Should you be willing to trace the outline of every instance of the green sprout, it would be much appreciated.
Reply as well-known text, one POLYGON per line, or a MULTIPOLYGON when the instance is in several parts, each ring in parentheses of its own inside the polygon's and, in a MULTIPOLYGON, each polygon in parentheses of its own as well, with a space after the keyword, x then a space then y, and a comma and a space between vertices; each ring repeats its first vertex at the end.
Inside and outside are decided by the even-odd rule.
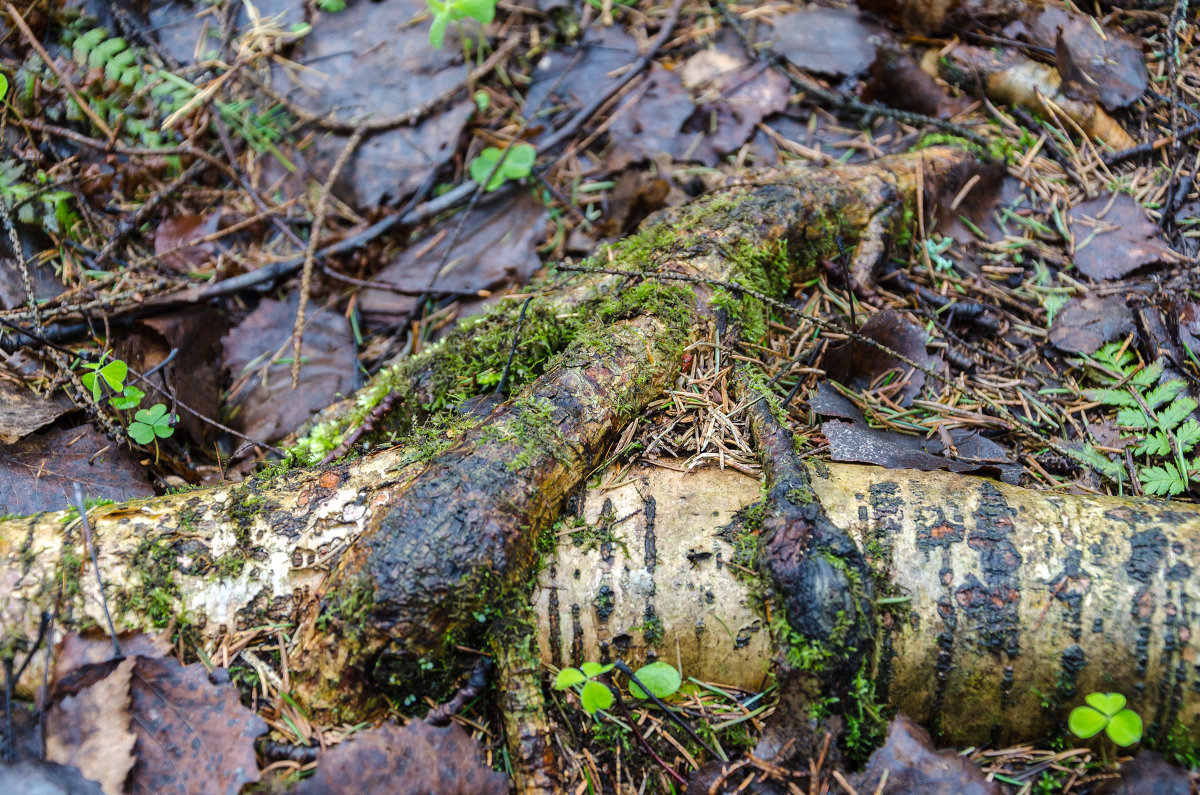
POLYGON ((99 402, 102 394, 102 383, 107 385, 114 392, 120 393, 124 388, 124 381, 128 373, 128 367, 124 361, 117 359, 104 364, 104 354, 99 363, 84 363, 83 368, 92 371, 81 375, 81 381, 84 387, 91 391, 94 401, 99 402))
POLYGON ((486 188, 488 192, 496 190, 507 180, 524 178, 530 174, 536 158, 536 150, 531 144, 519 143, 509 148, 506 157, 503 151, 495 147, 487 147, 470 163, 469 170, 472 179, 481 184, 487 181, 486 188), (497 169, 496 165, 503 156, 503 161, 497 169))
POLYGON ((1103 693, 1095 692, 1085 696, 1086 706, 1080 706, 1073 709, 1068 718, 1068 726, 1073 733, 1083 739, 1091 738, 1103 730, 1116 745, 1124 747, 1132 745, 1141 739, 1143 728, 1142 720, 1136 712, 1126 708, 1126 698, 1118 693, 1103 693))
POLYGON ((441 49, 444 43, 446 30, 450 22, 458 23, 468 17, 476 20, 482 25, 490 24, 494 18, 497 0, 427 0, 428 7, 434 16, 429 35, 431 45, 436 49, 441 49))
MULTIPOLYGON (((593 715, 599 710, 606 710, 612 706, 614 698, 611 688, 596 679, 614 669, 614 664, 603 665, 593 662, 583 662, 579 668, 570 667, 562 669, 557 676, 554 685, 557 690, 576 688, 580 696, 581 706, 589 715, 593 715)), ((648 664, 635 671, 634 675, 657 699, 665 699, 677 692, 682 685, 681 673, 670 665, 661 661, 648 664)), ((637 683, 631 682, 629 686, 630 694, 641 701, 650 698, 637 683)))
POLYGON ((159 403, 148 409, 141 409, 135 415, 134 421, 130 423, 128 430, 130 437, 139 444, 145 445, 152 442, 156 443, 158 438, 169 438, 175 431, 171 424, 175 415, 168 415, 166 405, 159 403))

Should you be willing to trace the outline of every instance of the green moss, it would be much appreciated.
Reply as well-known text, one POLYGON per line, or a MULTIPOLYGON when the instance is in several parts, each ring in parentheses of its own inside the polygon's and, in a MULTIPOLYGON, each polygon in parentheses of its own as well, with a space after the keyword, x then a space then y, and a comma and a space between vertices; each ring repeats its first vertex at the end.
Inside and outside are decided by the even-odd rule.
POLYGON ((340 583, 322 599, 316 625, 322 631, 327 631, 331 621, 336 620, 344 631, 353 636, 361 631, 364 620, 374 605, 374 592, 368 576, 360 575, 340 583))
POLYGON ((143 615, 150 624, 157 628, 166 627, 174 616, 179 626, 187 624, 186 618, 178 609, 182 596, 175 578, 178 561, 177 556, 171 545, 161 538, 150 538, 142 541, 130 555, 138 574, 139 587, 125 589, 114 600, 114 606, 118 615, 131 613, 143 615))

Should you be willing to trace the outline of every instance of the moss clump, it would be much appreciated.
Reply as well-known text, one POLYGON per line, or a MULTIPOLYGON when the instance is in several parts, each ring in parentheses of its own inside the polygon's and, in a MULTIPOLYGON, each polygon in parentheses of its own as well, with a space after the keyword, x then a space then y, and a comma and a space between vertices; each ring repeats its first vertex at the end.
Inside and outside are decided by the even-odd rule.
POLYGON ((123 590, 114 601, 116 612, 120 614, 141 614, 156 628, 166 627, 174 617, 180 626, 187 624, 178 607, 183 599, 175 577, 178 566, 178 557, 171 545, 161 538, 142 540, 131 555, 140 579, 139 587, 123 590))

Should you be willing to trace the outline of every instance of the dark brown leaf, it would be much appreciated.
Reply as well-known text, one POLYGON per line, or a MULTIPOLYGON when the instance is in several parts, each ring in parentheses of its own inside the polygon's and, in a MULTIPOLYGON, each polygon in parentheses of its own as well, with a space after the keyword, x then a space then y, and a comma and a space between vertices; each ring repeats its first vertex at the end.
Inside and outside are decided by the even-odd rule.
POLYGON ((1132 313, 1122 298, 1115 296, 1101 298, 1090 295, 1070 300, 1055 316, 1049 335, 1050 342, 1064 352, 1090 355, 1107 342, 1123 338, 1135 330, 1132 313))
MULTIPOLYGON (((425 0, 390 0, 386 3, 352 2, 341 13, 321 15, 310 34, 303 38, 292 58, 302 65, 312 64, 314 68, 297 70, 274 69, 274 86, 307 111, 319 115, 335 113, 340 120, 384 119, 431 104, 435 107, 419 122, 369 135, 347 163, 335 188, 338 196, 363 209, 375 206, 386 197, 397 198, 411 193, 454 155, 464 126, 476 108, 463 91, 452 97, 448 93, 464 83, 466 72, 456 34, 449 32, 444 48, 436 51, 429 42, 428 25, 413 24, 415 16, 429 12, 425 0)), ((305 155, 312 176, 322 183, 347 144, 348 136, 320 134, 305 155)), ((295 183, 292 188, 304 191, 306 184, 295 183)))
POLYGON ((1148 73, 1144 60, 1141 41, 1132 35, 1110 27, 1104 28, 1102 35, 1092 17, 1051 4, 1046 4, 1023 15, 1021 22, 1031 41, 1043 47, 1054 47, 1057 67, 1063 81, 1065 93, 1075 99, 1098 102, 1111 110, 1127 106, 1143 94, 1148 84, 1148 73))
POLYGON ((784 110, 789 102, 790 86, 785 77, 765 64, 747 62, 740 56, 713 49, 701 51, 687 60, 679 72, 684 85, 694 92, 697 108, 692 115, 681 139, 686 159, 714 165, 723 157, 736 151, 748 140, 764 117, 784 110))
POLYGON ((886 790, 890 792, 918 793, 951 792, 963 795, 989 795, 1002 792, 997 784, 986 779, 979 767, 953 750, 937 751, 927 731, 902 714, 892 720, 885 745, 873 753, 865 770, 850 777, 851 783, 859 792, 876 792, 885 774, 887 774, 886 790))
POLYGON ((863 93, 863 100, 881 102, 895 108, 911 111, 946 120, 963 110, 971 103, 964 97, 951 97, 947 90, 931 76, 925 72, 911 55, 895 46, 887 45, 879 47, 877 55, 870 68, 870 76, 863 93))
POLYGON ((136 737, 130 726, 130 687, 135 658, 127 657, 102 679, 76 694, 65 695, 48 709, 46 717, 46 751, 48 760, 77 767, 86 778, 99 782, 106 795, 119 795, 125 791, 125 784, 135 760, 133 754, 136 737))
POLYGON ((0 514, 24 514, 63 509, 72 503, 72 484, 79 482, 86 496, 120 501, 154 494, 143 469, 127 449, 117 446, 88 425, 72 429, 53 428, 44 432, 30 434, 14 444, 0 445, 0 514))
POLYGON ((856 10, 811 6, 801 10, 781 15, 775 20, 774 29, 768 35, 773 42, 775 51, 800 68, 835 77, 853 76, 865 72, 875 59, 876 46, 888 35, 884 29, 861 18, 856 10))
POLYGON ((609 169, 618 170, 661 154, 669 155, 673 161, 682 158, 694 136, 684 136, 681 131, 695 109, 678 73, 654 64, 645 80, 638 84, 616 110, 609 131, 613 146, 606 163, 609 169))
POLYGON ((1144 793, 1153 793, 1153 795, 1187 795, 1191 792, 1190 777, 1187 771, 1177 768, 1166 762, 1160 754, 1149 750, 1141 750, 1132 761, 1121 765, 1119 780, 1105 782, 1099 790, 1104 795, 1140 795, 1144 793))
POLYGON ((309 306, 302 340, 299 385, 294 391, 291 387, 291 335, 299 301, 296 293, 286 303, 264 299, 255 310, 223 338, 223 366, 234 380, 228 402, 238 412, 232 421, 246 436, 269 443, 284 437, 339 395, 349 395, 356 385, 357 374, 354 343, 348 321, 338 312, 309 306), (262 378, 262 367, 282 350, 283 360, 269 364, 266 378, 262 378))
MULTIPOLYGON (((829 378, 857 390, 869 389, 888 372, 897 371, 902 385, 898 388, 895 400, 900 406, 908 406, 925 383, 925 375, 873 346, 854 340, 850 340, 828 351, 824 359, 824 367, 829 378)), ((882 344, 921 365, 928 367, 934 360, 925 350, 926 333, 924 329, 905 318, 903 314, 891 309, 872 315, 858 331, 861 335, 882 344)), ((894 379, 888 388, 895 391, 898 381, 894 379)))
POLYGON ((237 688, 232 685, 213 685, 202 665, 182 666, 172 658, 137 657, 131 686, 133 725, 137 734, 136 763, 131 777, 133 793, 154 793, 158 795, 215 793, 225 795, 236 795, 244 785, 258 781, 259 773, 254 748, 255 737, 267 731, 267 725, 255 714, 241 705, 237 688))
POLYGON ((360 793, 389 792, 398 795, 425 795, 432 792, 441 795, 503 795, 509 792, 508 777, 485 766, 479 747, 455 722, 445 727, 434 727, 420 721, 414 721, 402 728, 389 723, 378 728, 357 733, 350 739, 322 755, 315 775, 300 785, 296 790, 299 795, 356 795, 360 793))
POLYGON ((533 80, 526 94, 524 112, 529 117, 549 125, 567 118, 595 96, 603 92, 617 78, 610 77, 610 73, 627 66, 639 56, 637 41, 622 27, 617 25, 606 28, 588 27, 578 46, 548 51, 537 63, 533 75, 533 80))
POLYGON ((70 400, 62 393, 57 391, 48 396, 37 395, 25 386, 3 379, 0 383, 0 444, 11 445, 27 435, 50 423, 74 408, 70 400))
POLYGON ((1081 272, 1094 279, 1119 279, 1141 267, 1161 262, 1172 255, 1171 251, 1158 237, 1158 227, 1146 217, 1144 211, 1129 194, 1106 194, 1077 205, 1068 212, 1068 226, 1074 241, 1074 263, 1081 272))
MULTIPOLYGON (((52 671, 50 692, 55 699, 61 694, 63 681, 70 675, 83 668, 112 660, 114 656, 112 641, 108 634, 98 628, 80 632, 68 632, 59 643, 54 659, 55 663, 52 671)), ((123 656, 134 656, 161 657, 171 652, 171 643, 168 635, 149 635, 139 632, 118 632, 117 639, 123 656)))
POLYGON ((157 227, 154 240, 155 254, 165 266, 180 272, 194 271, 210 265, 216 251, 216 242, 192 243, 218 231, 222 213, 215 212, 204 214, 187 214, 172 216, 162 221, 157 227))
MULTIPOLYGON (((524 283, 542 264, 536 248, 545 237, 546 208, 527 194, 516 198, 481 203, 471 215, 458 239, 455 249, 437 278, 433 279, 460 218, 454 217, 440 225, 425 239, 415 243, 374 277, 374 281, 417 292, 425 290, 433 280, 434 289, 474 291, 524 283)), ((361 293, 359 307, 372 329, 405 319, 416 303, 416 296, 399 294, 383 290, 367 289, 361 293)))

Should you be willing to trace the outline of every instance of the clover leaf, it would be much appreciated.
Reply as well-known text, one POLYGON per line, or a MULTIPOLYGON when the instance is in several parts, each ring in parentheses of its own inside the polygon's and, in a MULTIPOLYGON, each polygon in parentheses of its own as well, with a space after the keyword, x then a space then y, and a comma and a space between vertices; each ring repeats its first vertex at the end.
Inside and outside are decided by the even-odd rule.
POLYGON ((1116 744, 1123 747, 1132 745, 1141 739, 1143 728, 1142 720, 1136 712, 1125 708, 1126 698, 1118 693, 1096 693, 1085 696, 1086 706, 1080 706, 1073 709, 1068 718, 1068 726, 1073 733, 1083 739, 1087 739, 1105 730, 1109 738, 1116 744))
POLYGON ((506 180, 524 178, 530 174, 536 158, 536 151, 532 145, 521 143, 512 146, 500 167, 497 170, 496 165, 503 155, 503 151, 495 147, 487 147, 470 163, 469 172, 473 180, 482 185, 487 180, 486 191, 490 192, 499 188, 506 180))
POLYGON ((430 43, 436 49, 443 47, 446 30, 450 22, 457 22, 469 17, 484 25, 490 24, 494 20, 497 0, 431 0, 427 0, 428 9, 434 14, 430 30, 430 43))
MULTIPOLYGON (((651 663, 642 667, 635 672, 635 676, 655 696, 660 699, 664 699, 677 692, 682 683, 681 675, 674 667, 667 663, 661 661, 651 663)), ((639 699, 647 699, 647 695, 637 683, 631 681, 629 685, 630 694, 639 699)))
POLYGON ((599 710, 605 710, 612 706, 614 699, 613 693, 606 684, 593 679, 610 671, 615 667, 611 664, 604 665, 594 662, 583 662, 579 668, 563 668, 556 677, 554 685, 555 689, 562 690, 583 686, 579 690, 581 707, 592 716, 599 710))
POLYGON ((134 408, 139 405, 145 395, 144 391, 133 385, 126 385, 121 395, 114 395, 110 400, 111 405, 118 410, 126 410, 134 408))
POLYGON ((174 428, 170 426, 174 415, 168 415, 166 405, 159 403, 147 409, 139 410, 135 415, 135 420, 129 424, 128 430, 130 437, 139 444, 145 445, 154 441, 158 438, 168 438, 173 434, 174 428))
POLYGON ((124 381, 128 373, 128 368, 125 362, 118 359, 104 364, 103 359, 98 363, 84 363, 83 368, 93 371, 81 375, 81 381, 84 387, 92 392, 93 398, 97 403, 101 400, 101 382, 106 383, 113 392, 121 392, 124 387, 124 381))

